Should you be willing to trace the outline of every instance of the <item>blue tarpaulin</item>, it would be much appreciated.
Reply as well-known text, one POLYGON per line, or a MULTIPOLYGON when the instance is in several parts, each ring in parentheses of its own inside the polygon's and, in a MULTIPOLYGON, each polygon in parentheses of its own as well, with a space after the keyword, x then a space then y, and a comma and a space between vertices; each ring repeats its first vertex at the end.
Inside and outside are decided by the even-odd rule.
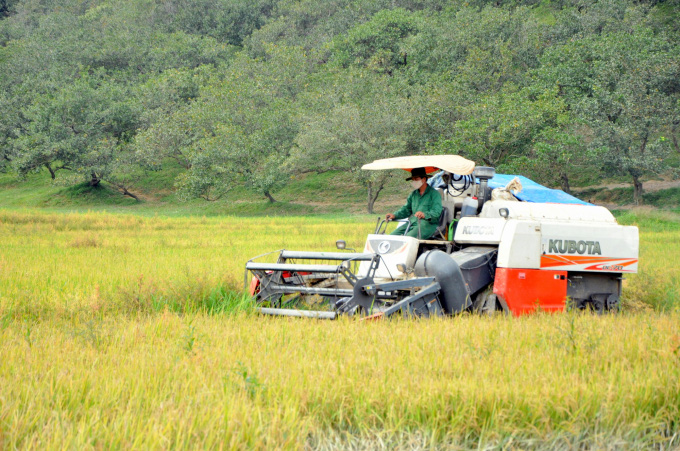
MULTIPOLYGON (((592 205, 560 190, 548 188, 533 181, 523 176, 504 174, 497 174, 488 182, 491 189, 500 188, 504 188, 513 178, 518 177, 522 186, 521 192, 515 194, 515 197, 522 201, 538 203, 554 203, 569 204, 592 205)), ((444 188, 446 184, 442 179, 443 172, 441 171, 432 176, 427 183, 436 188, 444 188)), ((454 174, 454 182, 461 184, 472 182, 472 176, 459 176, 454 174)))
POLYGON ((548 188, 533 181, 523 176, 503 174, 496 174, 493 178, 488 181, 491 188, 504 188, 514 177, 518 177, 523 189, 518 193, 514 193, 517 198, 522 201, 540 203, 554 203, 569 204, 592 205, 560 190, 548 188))

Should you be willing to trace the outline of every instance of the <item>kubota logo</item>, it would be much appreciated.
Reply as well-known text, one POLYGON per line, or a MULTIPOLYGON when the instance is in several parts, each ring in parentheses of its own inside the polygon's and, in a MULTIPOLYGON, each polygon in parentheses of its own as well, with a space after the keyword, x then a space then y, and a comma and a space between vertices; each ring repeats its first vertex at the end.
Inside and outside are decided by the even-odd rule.
POLYGON ((494 226, 466 225, 463 229, 462 233, 468 235, 493 235, 495 230, 494 226))
POLYGON ((549 248, 548 253, 563 254, 579 254, 602 255, 601 249, 599 241, 574 241, 576 240, 549 239, 549 248))
POLYGON ((389 252, 390 248, 391 247, 389 242, 387 241, 383 241, 379 244, 378 249, 379 253, 384 254, 389 252))

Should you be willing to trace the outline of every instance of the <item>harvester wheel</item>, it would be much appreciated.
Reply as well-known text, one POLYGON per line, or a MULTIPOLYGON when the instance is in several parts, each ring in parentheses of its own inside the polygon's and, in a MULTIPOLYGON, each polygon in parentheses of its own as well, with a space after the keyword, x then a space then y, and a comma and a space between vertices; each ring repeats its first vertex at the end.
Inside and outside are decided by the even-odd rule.
POLYGON ((612 312, 619 312, 620 308, 620 304, 618 295, 614 294, 610 294, 607 299, 605 305, 606 310, 612 312))
POLYGON ((615 313, 619 311, 619 295, 612 293, 606 294, 595 294, 591 296, 591 303, 593 310, 599 314, 608 313, 615 313))
POLYGON ((497 296, 493 292, 493 285, 489 285, 488 287, 477 294, 473 303, 472 307, 472 311, 479 314, 486 315, 491 315, 495 313, 498 309, 499 304, 497 300, 497 296))

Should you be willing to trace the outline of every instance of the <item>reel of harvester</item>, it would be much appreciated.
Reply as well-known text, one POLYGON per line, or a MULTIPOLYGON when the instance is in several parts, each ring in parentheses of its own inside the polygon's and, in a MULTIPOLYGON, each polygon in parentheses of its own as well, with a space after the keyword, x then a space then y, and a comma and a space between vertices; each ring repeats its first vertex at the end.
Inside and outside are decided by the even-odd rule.
POLYGON ((433 277, 418 277, 405 280, 376 280, 376 273, 383 257, 376 253, 308 252, 281 250, 251 259, 246 264, 245 282, 251 272, 250 291, 260 306, 257 310, 262 314, 282 316, 311 317, 325 319, 335 319, 339 315, 370 315, 389 316, 399 312, 407 316, 421 316, 442 315, 442 310, 439 298, 440 286, 433 277), (258 261, 277 252, 278 256, 274 264, 258 261))

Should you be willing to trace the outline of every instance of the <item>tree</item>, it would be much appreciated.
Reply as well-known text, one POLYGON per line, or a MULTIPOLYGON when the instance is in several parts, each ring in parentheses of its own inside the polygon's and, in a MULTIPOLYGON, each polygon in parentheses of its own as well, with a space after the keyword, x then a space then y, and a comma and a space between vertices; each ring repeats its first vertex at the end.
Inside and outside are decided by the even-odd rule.
POLYGON ((672 128, 672 120, 676 116, 677 100, 680 95, 680 46, 647 28, 638 27, 632 32, 619 32, 587 37, 555 48, 546 53, 540 73, 546 82, 558 88, 558 95, 564 99, 573 111, 590 129, 590 148, 598 151, 603 170, 610 175, 630 175, 634 190, 634 203, 639 204, 642 200, 644 174, 659 174, 665 170, 663 162, 669 148, 663 132, 672 128))
POLYGON ((678 1, 555 0, 450 1, 440 0, 6 0, 0 6, 0 168, 21 172, 47 171, 57 180, 70 169, 94 184, 106 179, 125 192, 141 170, 164 170, 172 159, 181 173, 176 181, 182 196, 221 197, 237 184, 273 202, 277 191, 295 171, 338 169, 352 171, 368 191, 368 207, 372 209, 389 173, 365 173, 357 169, 370 158, 435 151, 461 153, 483 163, 505 168, 529 170, 538 178, 568 190, 573 173, 597 154, 595 170, 630 177, 639 201, 644 177, 663 170, 665 154, 674 147, 680 153, 680 98, 678 1))
POLYGON ((345 68, 351 65, 363 66, 381 73, 392 74, 395 69, 408 63, 408 54, 403 48, 403 40, 409 36, 418 32, 418 20, 414 15, 403 9, 398 8, 391 10, 384 10, 377 13, 367 22, 356 26, 343 35, 339 36, 335 39, 331 49, 331 61, 345 68))
POLYGON ((576 124, 560 124, 556 127, 546 127, 536 138, 532 148, 527 157, 516 162, 515 166, 526 168, 527 172, 533 174, 537 181, 552 185, 558 185, 567 193, 571 193, 570 179, 572 175, 581 171, 590 171, 597 163, 593 154, 589 150, 582 135, 578 133, 576 124))
POLYGON ((346 72, 339 72, 316 89, 323 93, 322 108, 314 113, 303 117, 304 126, 296 140, 297 148, 291 159, 299 170, 321 172, 331 170, 350 171, 367 190, 367 212, 373 213, 375 202, 393 173, 384 171, 361 171, 361 166, 375 159, 404 155, 406 151, 408 129, 419 107, 416 94, 407 95, 408 89, 402 86, 391 84, 389 80, 366 69, 356 69, 346 72))
POLYGON ((17 1, 15 0, 0 0, 0 19, 10 14, 14 5, 17 1))
POLYGON ((534 98, 534 94, 529 90, 518 90, 508 86, 500 92, 490 94, 480 98, 477 102, 461 107, 461 115, 464 119, 459 120, 451 126, 451 138, 442 140, 432 146, 437 152, 461 154, 479 163, 494 167, 504 165, 511 168, 515 159, 528 155, 533 145, 535 138, 545 130, 557 126, 559 116, 564 112, 564 105, 548 92, 534 98))
POLYGON ((144 111, 140 118, 141 127, 135 137, 134 144, 137 158, 151 169, 160 170, 165 159, 172 159, 181 167, 187 170, 191 168, 188 152, 191 147, 202 135, 200 130, 193 128, 192 104, 200 95, 200 89, 217 70, 211 66, 200 66, 195 69, 170 69, 150 79, 140 87, 140 102, 144 111))
POLYGON ((233 45, 240 46, 246 38, 263 25, 273 11, 277 2, 273 0, 165 0, 154 7, 154 21, 171 32, 181 31, 190 34, 205 35, 233 45))
POLYGON ((173 135, 181 137, 178 147, 189 163, 188 171, 178 179, 178 185, 184 197, 201 197, 212 200, 222 197, 234 186, 240 185, 267 198, 271 202, 275 201, 274 192, 286 182, 286 167, 284 163, 288 157, 298 130, 298 123, 295 117, 294 101, 305 85, 307 78, 315 67, 304 51, 298 48, 285 48, 270 46, 265 59, 252 59, 245 53, 240 53, 226 71, 216 74, 201 89, 199 98, 186 109, 175 114, 170 123, 181 126, 180 130, 172 130, 173 135))
MULTIPOLYGON (((410 83, 423 84, 428 99, 425 111, 416 120, 410 133, 409 146, 410 151, 418 151, 426 147, 443 151, 460 152, 459 142, 449 147, 442 147, 435 144, 449 140, 453 143, 461 138, 462 128, 468 128, 469 140, 478 141, 483 135, 473 136, 476 130, 483 134, 488 132, 483 124, 484 120, 498 123, 502 118, 494 117, 494 109, 503 108, 513 115, 513 122, 526 124, 522 111, 528 100, 539 98, 541 92, 529 92, 512 94, 532 86, 531 70, 539 65, 538 57, 548 44, 544 37, 548 27, 538 21, 535 14, 527 8, 497 8, 489 5, 483 8, 468 6, 447 9, 440 14, 425 17, 426 24, 418 34, 410 37, 404 45, 409 57, 409 64, 402 71, 410 83), (513 101, 521 102, 513 111, 513 101), (476 125, 471 122, 479 118, 476 125)), ((529 134, 520 154, 524 152, 533 137, 529 134)), ((528 130, 515 128, 515 132, 528 130)))
MULTIPOLYGON (((225 104, 225 109, 208 111, 203 109, 202 113, 212 116, 211 124, 203 123, 207 132, 191 145, 188 153, 189 169, 180 179, 178 185, 184 197, 201 197, 207 200, 215 200, 224 196, 235 186, 242 186, 256 193, 263 194, 271 203, 276 202, 273 193, 287 181, 285 164, 296 132, 296 124, 292 118, 288 104, 282 101, 259 104, 252 99, 246 98, 242 93, 239 97, 243 109, 237 117, 234 111, 225 104), (250 105, 243 105, 250 100, 250 105)), ((212 106, 219 108, 218 103, 212 106)), ((237 105, 229 105, 235 109, 237 105)))
POLYGON ((82 2, 53 2, 21 2, 17 7, 20 12, 4 20, 9 38, 4 48, 0 48, 0 105, 4 108, 0 120, 0 151, 3 162, 8 162, 20 175, 46 168, 54 180, 62 170, 71 170, 85 176, 93 187, 103 180, 112 183, 126 195, 135 196, 128 190, 132 175, 157 162, 130 146, 134 136, 165 113, 173 111, 196 96, 205 68, 231 57, 234 50, 208 37, 194 36, 181 32, 161 33, 149 26, 150 14, 145 1, 101 3, 84 8, 82 2))
MULTIPOLYGON (((58 170, 70 170, 87 177, 91 186, 96 186, 103 180, 120 180, 120 173, 131 166, 122 162, 130 160, 129 142, 136 129, 139 115, 135 101, 126 89, 107 81, 101 70, 91 74, 84 69, 72 83, 51 94, 44 94, 36 98, 33 104, 23 111, 27 123, 17 132, 17 137, 11 142, 15 150, 12 163, 21 175, 46 167, 54 179, 58 170)), ((124 194, 131 195, 127 188, 121 185, 124 194)))

